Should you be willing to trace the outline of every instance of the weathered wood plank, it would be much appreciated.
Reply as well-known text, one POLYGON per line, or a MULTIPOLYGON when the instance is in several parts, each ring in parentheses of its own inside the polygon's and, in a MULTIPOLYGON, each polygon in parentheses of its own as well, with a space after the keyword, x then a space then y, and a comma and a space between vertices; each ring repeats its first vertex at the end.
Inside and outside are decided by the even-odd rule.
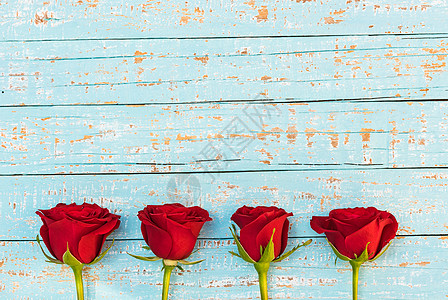
POLYGON ((447 8, 447 1, 431 1, 413 0, 389 1, 385 0, 363 1, 348 0, 344 1, 306 1, 233 1, 229 3, 220 1, 169 1, 155 2, 150 0, 116 1, 78 0, 62 1, 51 0, 13 1, 2 1, 0 6, 1 24, 2 28, 1 35, 4 40, 80 39, 111 38, 186 37, 201 37, 289 35, 346 34, 428 33, 446 31, 445 23, 447 8))
MULTIPOLYGON (((361 269, 359 292, 360 299, 441 299, 448 296, 448 241, 446 237, 407 237, 395 240, 385 255, 373 263, 366 263, 361 269)), ((186 272, 175 274, 172 278, 170 299, 255 299, 259 298, 256 273, 253 267, 239 259, 231 256, 227 251, 236 249, 231 240, 200 240, 198 244, 199 251, 195 254, 194 258, 207 258, 201 264, 194 266, 185 266, 186 272)), ((349 264, 340 261, 334 266, 334 255, 323 238, 318 238, 309 246, 293 255, 289 260, 273 264, 268 277, 268 283, 272 299, 349 299, 351 291, 351 276, 349 264)), ((34 242, 1 242, 4 252, 1 262, 0 275, 0 295, 4 298, 24 298, 69 299, 74 297, 74 283, 70 268, 48 264, 34 242)), ((106 299, 115 298, 119 295, 120 299, 131 299, 158 298, 161 290, 161 281, 160 262, 153 263, 139 261, 127 256, 125 252, 147 254, 140 248, 142 241, 118 241, 102 262, 85 270, 85 282, 87 299, 106 299)), ((300 243, 303 239, 291 239, 291 244, 300 243)))
POLYGON ((389 211, 395 215, 400 225, 399 233, 403 235, 436 234, 448 234, 448 205, 446 198, 448 187, 448 170, 433 171, 417 170, 379 170, 361 171, 340 170, 335 171, 247 173, 233 173, 215 174, 215 178, 211 178, 209 174, 158 175, 58 176, 0 177, 0 223, 8 226, 0 226, 0 240, 31 240, 35 238, 41 225, 40 218, 35 214, 35 210, 50 208, 60 202, 94 202, 122 215, 122 225, 116 233, 117 237, 126 239, 141 238, 140 222, 136 216, 138 211, 149 204, 156 204, 178 202, 188 205, 198 205, 208 210, 215 221, 206 223, 200 237, 211 238, 229 238, 230 217, 239 206, 276 205, 295 214, 291 219, 291 236, 311 236, 316 235, 309 225, 310 218, 314 215, 326 215, 332 209, 345 207, 370 206, 389 211))
POLYGON ((349 101, 390 100, 396 101, 405 100, 447 98, 447 84, 446 61, 448 40, 444 38, 435 38, 385 37, 269 38, 257 39, 211 40, 80 41, 68 44, 64 42, 40 43, 15 43, 3 45, 0 82, 0 105, 102 104, 185 103, 211 101, 215 102, 236 101, 265 98, 281 101, 308 101, 345 99, 349 101))
MULTIPOLYGON (((203 206, 215 220, 205 225, 198 242, 199 252, 194 256, 207 261, 173 277, 171 299, 258 299, 258 289, 254 269, 227 252, 236 249, 229 237, 230 216, 240 205, 276 205, 294 213, 291 219, 291 245, 317 235, 309 228, 309 219, 339 207, 372 206, 392 212, 400 222, 399 235, 383 258, 361 269, 360 299, 440 299, 448 297, 448 163, 447 57, 448 33, 447 21, 448 1, 399 0, 345 1, 217 1, 155 1, 40 0, 0 1, 0 241, 0 299, 61 299, 74 298, 73 278, 69 268, 46 264, 34 240, 41 223, 34 211, 63 202, 95 202, 123 216, 121 228, 111 236, 120 239, 102 263, 86 270, 87 299, 130 299, 159 298, 161 286, 160 264, 143 263, 126 256, 125 251, 144 255, 137 212, 147 204, 174 202, 203 206)), ((313 244, 270 270, 269 284, 273 299, 350 299, 350 273, 348 264, 333 265, 334 256, 322 237, 316 237, 313 244)))
POLYGON ((358 101, 382 100, 403 101, 425 99, 447 99, 447 83, 446 63, 448 41, 446 37, 425 36, 420 39, 408 36, 337 37, 239 39, 217 40, 173 40, 89 41, 34 43, 10 43, 2 45, 0 68, 0 106, 17 105, 118 104, 216 102, 249 100, 262 98, 288 102, 344 99, 358 101))
POLYGON ((448 123, 448 102, 425 102, 421 103, 384 103, 380 105, 364 103, 255 104, 251 103, 229 104, 195 104, 152 106, 140 106, 52 107, 0 108, 0 174, 106 173, 173 172, 234 171, 255 170, 300 170, 314 168, 352 169, 358 165, 364 168, 427 167, 446 167, 448 159, 448 142, 446 130, 448 123))

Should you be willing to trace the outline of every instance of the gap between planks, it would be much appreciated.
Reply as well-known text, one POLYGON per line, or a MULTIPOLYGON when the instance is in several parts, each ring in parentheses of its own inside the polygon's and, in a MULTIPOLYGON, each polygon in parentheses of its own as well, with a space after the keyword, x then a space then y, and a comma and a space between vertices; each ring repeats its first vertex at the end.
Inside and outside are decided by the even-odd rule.
MULTIPOLYGON (((57 176, 102 176, 106 175, 113 176, 146 175, 170 175, 193 174, 214 174, 237 173, 257 173, 280 172, 305 172, 328 171, 357 171, 380 170, 433 170, 448 169, 448 166, 434 166, 424 167, 420 166, 412 167, 413 166, 405 167, 378 167, 378 164, 373 164, 366 168, 367 164, 358 164, 359 168, 321 168, 309 169, 311 168, 303 169, 270 169, 262 170, 258 169, 254 170, 237 170, 215 171, 190 171, 168 172, 102 172, 80 173, 35 173, 37 174, 29 173, 7 174, 0 174, 0 177, 34 177, 57 176)), ((353 166, 357 164, 330 164, 334 166, 348 165, 353 166)), ((310 166, 315 164, 306 164, 310 166)))
POLYGON ((0 41, 0 43, 18 43, 53 42, 67 42, 90 41, 120 41, 143 40, 205 40, 228 39, 263 39, 270 38, 268 39, 297 38, 317 38, 340 37, 366 37, 389 36, 408 36, 411 38, 415 37, 424 38, 428 37, 429 38, 447 38, 448 32, 441 32, 425 33, 421 33, 371 33, 335 34, 317 34, 295 35, 262 35, 222 36, 198 36, 186 37, 182 36, 176 37, 124 37, 102 38, 80 38, 58 39, 16 39, 12 40, 12 39, 0 41))
POLYGON ((316 103, 344 103, 342 104, 351 103, 409 103, 432 102, 448 102, 448 99, 440 98, 416 98, 406 99, 389 96, 384 96, 384 97, 336 99, 296 100, 292 98, 277 99, 271 98, 251 100, 247 99, 227 100, 190 101, 175 103, 169 102, 149 103, 85 103, 51 104, 30 104, 0 105, 0 109, 3 108, 40 108, 63 107, 94 107, 117 106, 135 107, 136 106, 158 106, 175 105, 179 106, 184 105, 199 105, 212 104, 229 105, 242 103, 247 105, 270 104, 294 104, 299 103, 303 104, 316 103))
MULTIPOLYGON (((448 234, 444 234, 402 234, 396 235, 396 238, 417 237, 447 237, 448 239, 448 234)), ((288 238, 289 240, 302 239, 324 239, 326 236, 289 236, 288 238)), ((114 241, 144 241, 144 238, 108 238, 105 240, 109 242, 114 241)), ((220 241, 233 240, 232 237, 215 238, 211 237, 204 238, 198 237, 197 240, 204 241, 220 241)), ((0 242, 35 242, 35 239, 0 239, 0 242)))

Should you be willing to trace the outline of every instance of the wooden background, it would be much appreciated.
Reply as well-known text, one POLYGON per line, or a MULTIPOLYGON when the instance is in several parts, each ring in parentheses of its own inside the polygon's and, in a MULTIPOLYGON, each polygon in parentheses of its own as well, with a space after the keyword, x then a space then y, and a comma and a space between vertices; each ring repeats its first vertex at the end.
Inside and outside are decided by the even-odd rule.
POLYGON ((271 299, 350 299, 351 275, 348 263, 338 262, 323 237, 310 230, 309 219, 314 215, 327 215, 332 208, 371 206, 394 213, 400 223, 399 234, 386 254, 374 263, 365 264, 360 273, 359 299, 447 299, 448 293, 448 83, 447 67, 448 41, 448 1, 390 0, 205 1, 83 0, 0 0, 0 246, 0 299, 75 299, 73 275, 68 267, 46 264, 34 240, 42 223, 34 211, 62 202, 97 203, 122 216, 122 225, 112 236, 117 242, 103 261, 84 272, 87 299, 159 299, 161 291, 161 264, 138 261, 126 255, 125 251, 144 256, 145 252, 136 213, 146 205, 171 202, 203 206, 215 220, 205 225, 197 244, 199 251, 191 258, 207 260, 172 276, 171 299, 258 299, 257 275, 252 266, 227 253, 235 248, 228 229, 232 213, 241 205, 276 205, 294 213, 290 233, 291 246, 313 237, 313 243, 281 263, 273 264, 268 277, 271 299))

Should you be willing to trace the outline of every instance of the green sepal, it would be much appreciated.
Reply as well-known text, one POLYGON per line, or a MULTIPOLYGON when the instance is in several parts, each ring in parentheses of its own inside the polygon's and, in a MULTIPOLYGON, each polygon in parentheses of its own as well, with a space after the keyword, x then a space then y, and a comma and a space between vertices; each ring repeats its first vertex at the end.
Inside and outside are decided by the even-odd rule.
MULTIPOLYGON (((331 247, 334 253, 336 254, 337 258, 338 258, 345 261, 349 261, 352 259, 343 255, 334 247, 332 243, 327 240, 329 239, 326 239, 328 243, 331 247)), ((336 260, 335 263, 336 265, 336 260)))
MULTIPOLYGON (((177 267, 183 271, 185 270, 179 265, 179 263, 185 265, 194 265, 202 262, 206 260, 204 259, 196 261, 191 261, 191 262, 184 259, 180 260, 177 260, 177 267)), ((198 249, 194 251, 193 250, 192 254, 198 251, 198 249)), ((188 258, 192 255, 190 254, 187 258, 188 258)))
POLYGON ((45 253, 45 252, 42 246, 41 247, 41 242, 38 234, 36 237, 36 240, 42 252, 46 258, 47 259, 46 262, 57 264, 62 264, 64 263, 52 257, 45 253))
POLYGON ((113 245, 114 243, 114 238, 110 246, 97 257, 91 262, 85 265, 92 265, 98 262, 102 259, 103 259, 105 255, 106 255, 113 245))
POLYGON ((229 253, 235 256, 242 258, 240 255, 232 251, 228 251, 229 253))
POLYGON ((184 260, 178 260, 179 263, 186 265, 194 265, 202 262, 206 260, 204 259, 200 260, 191 262, 184 260))
POLYGON ((67 251, 64 253, 63 258, 63 262, 73 268, 75 268, 82 267, 83 265, 79 260, 72 255, 69 249, 68 242, 67 243, 67 251))
POLYGON ((182 271, 184 271, 183 267, 180 265, 176 265, 177 269, 178 268, 182 271))
POLYGON ((272 261, 274 262, 279 262, 283 260, 292 254, 300 248, 306 246, 308 246, 312 241, 312 239, 310 239, 305 242, 299 245, 298 245, 289 251, 285 253, 276 259, 272 261))
POLYGON ((264 250, 263 250, 261 245, 260 247, 260 252, 262 256, 261 257, 258 261, 257 263, 268 263, 272 262, 275 258, 275 254, 274 247, 273 239, 275 232, 275 227, 274 229, 269 242, 268 243, 268 244, 264 250))
POLYGON ((357 257, 355 253, 355 257, 357 258, 353 259, 355 260, 351 259, 350 263, 354 262, 362 264, 363 263, 367 261, 368 261, 369 258, 368 249, 367 249, 370 242, 368 242, 365 249, 359 257, 357 257))
POLYGON ((148 246, 142 246, 143 249, 151 251, 150 247, 148 246))
POLYGON ((194 249, 196 250, 193 250, 189 256, 187 258, 196 253, 200 250, 198 249, 194 249))
MULTIPOLYGON (((328 238, 327 241, 336 255, 337 257, 335 261, 335 265, 336 263, 338 258, 342 260, 347 261, 353 266, 354 264, 359 265, 367 261, 369 261, 368 247, 370 243, 369 241, 366 246, 366 247, 362 253, 359 257, 356 257, 356 253, 355 255, 356 259, 352 259, 348 257, 343 255, 334 247, 332 243, 328 241, 328 238)), ((372 261, 382 254, 384 253, 384 251, 388 248, 386 248, 376 257, 370 261, 372 261)))
POLYGON ((127 252, 125 252, 129 255, 137 259, 145 261, 157 261, 163 259, 161 258, 156 256, 152 257, 145 257, 131 254, 127 252))
MULTIPOLYGON (((247 253, 241 244, 236 234, 236 229, 234 225, 232 223, 232 228, 229 228, 231 232, 238 249, 239 255, 240 253, 239 257, 240 257, 245 261, 254 264, 256 263, 247 253)), ((230 250, 229 252, 232 254, 232 253, 230 250)))
POLYGON ((392 240, 378 255, 370 260, 369 261, 369 262, 373 262, 374 261, 384 254, 384 253, 390 246, 392 242, 392 240))

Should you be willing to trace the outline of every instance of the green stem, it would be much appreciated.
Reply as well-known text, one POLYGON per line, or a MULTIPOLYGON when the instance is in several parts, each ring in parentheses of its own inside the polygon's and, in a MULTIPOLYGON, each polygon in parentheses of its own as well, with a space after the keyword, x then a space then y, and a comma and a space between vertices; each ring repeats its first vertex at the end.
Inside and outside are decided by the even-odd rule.
POLYGON ((353 300, 357 300, 358 289, 358 285, 359 269, 360 269, 361 263, 352 261, 350 261, 353 271, 352 274, 352 294, 353 300))
POLYGON ((267 274, 269 267, 269 263, 255 263, 254 266, 257 271, 259 278, 259 284, 261 300, 268 300, 268 295, 267 278, 267 274))
POLYGON ((163 261, 164 267, 163 286, 162 296, 162 300, 166 300, 168 299, 168 295, 170 280, 171 275, 172 271, 177 265, 177 261, 173 261, 164 259, 163 261))
POLYGON ((76 287, 77 293, 77 299, 80 300, 84 300, 84 293, 83 288, 82 273, 83 265, 78 265, 76 266, 71 266, 72 269, 74 273, 76 287))

